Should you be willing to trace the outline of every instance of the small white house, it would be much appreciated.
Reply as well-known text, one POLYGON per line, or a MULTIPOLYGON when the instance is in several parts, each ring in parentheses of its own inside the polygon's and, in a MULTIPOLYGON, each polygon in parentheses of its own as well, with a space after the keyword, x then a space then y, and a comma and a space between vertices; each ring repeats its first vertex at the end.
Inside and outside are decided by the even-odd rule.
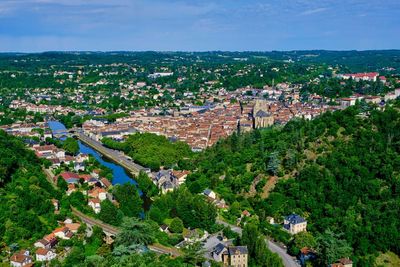
POLYGON ((58 256, 57 255, 54 251, 53 253, 53 251, 42 248, 39 248, 36 252, 36 260, 39 261, 50 261, 58 256))
POLYGON ((32 257, 30 257, 29 252, 30 251, 24 250, 23 250, 16 253, 11 256, 10 261, 11 266, 16 267, 22 267, 27 265, 33 262, 32 257))
POLYGON ((100 199, 96 198, 93 198, 89 200, 88 205, 93 209, 96 214, 100 212, 101 210, 101 208, 100 203, 101 203, 100 199))

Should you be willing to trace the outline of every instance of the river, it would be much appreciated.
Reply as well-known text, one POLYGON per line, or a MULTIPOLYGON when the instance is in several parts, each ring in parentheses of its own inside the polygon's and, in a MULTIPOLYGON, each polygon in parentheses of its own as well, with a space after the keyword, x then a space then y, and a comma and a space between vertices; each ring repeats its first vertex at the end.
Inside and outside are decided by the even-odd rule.
MULTIPOLYGON (((112 180, 113 185, 117 184, 121 184, 130 183, 137 185, 137 183, 123 167, 115 163, 107 158, 103 156, 95 150, 79 141, 78 140, 79 146, 79 152, 82 153, 91 155, 102 165, 112 170, 113 175, 112 180)), ((58 121, 48 121, 49 128, 53 131, 60 131, 65 130, 66 133, 67 131, 66 127, 60 122, 58 121)), ((141 194, 140 189, 139 192, 141 194)))

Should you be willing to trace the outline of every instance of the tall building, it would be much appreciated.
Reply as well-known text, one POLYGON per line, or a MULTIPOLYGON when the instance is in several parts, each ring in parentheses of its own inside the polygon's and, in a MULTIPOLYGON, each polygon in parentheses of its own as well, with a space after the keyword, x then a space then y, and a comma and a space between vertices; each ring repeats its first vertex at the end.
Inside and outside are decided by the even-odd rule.
POLYGON ((254 123, 254 127, 257 128, 263 128, 271 126, 274 124, 274 119, 273 114, 269 111, 269 107, 268 103, 264 100, 257 100, 254 107, 253 111, 254 123))

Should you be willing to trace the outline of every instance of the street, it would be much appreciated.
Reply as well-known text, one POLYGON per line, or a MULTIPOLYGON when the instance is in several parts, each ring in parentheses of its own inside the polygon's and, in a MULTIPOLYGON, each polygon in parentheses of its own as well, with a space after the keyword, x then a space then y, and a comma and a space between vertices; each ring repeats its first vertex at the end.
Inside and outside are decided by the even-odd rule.
POLYGON ((271 251, 278 254, 281 258, 285 267, 299 267, 299 265, 291 256, 287 254, 286 250, 282 248, 275 243, 267 239, 265 240, 268 242, 268 246, 271 251))

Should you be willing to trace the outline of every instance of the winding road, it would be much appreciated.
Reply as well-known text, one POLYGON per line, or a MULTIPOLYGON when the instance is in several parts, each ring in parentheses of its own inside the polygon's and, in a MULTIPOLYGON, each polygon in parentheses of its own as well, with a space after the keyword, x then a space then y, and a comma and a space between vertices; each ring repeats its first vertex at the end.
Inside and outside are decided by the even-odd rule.
MULTIPOLYGON (((295 261, 293 257, 288 254, 287 253, 285 249, 284 249, 274 242, 268 239, 265 240, 268 244, 269 249, 274 253, 278 254, 279 256, 282 260, 285 267, 299 267, 300 265, 295 261)), ((227 226, 231 228, 231 230, 239 234, 240 236, 242 233, 242 228, 238 227, 239 226, 232 225, 217 218, 216 222, 225 226, 227 226)))

